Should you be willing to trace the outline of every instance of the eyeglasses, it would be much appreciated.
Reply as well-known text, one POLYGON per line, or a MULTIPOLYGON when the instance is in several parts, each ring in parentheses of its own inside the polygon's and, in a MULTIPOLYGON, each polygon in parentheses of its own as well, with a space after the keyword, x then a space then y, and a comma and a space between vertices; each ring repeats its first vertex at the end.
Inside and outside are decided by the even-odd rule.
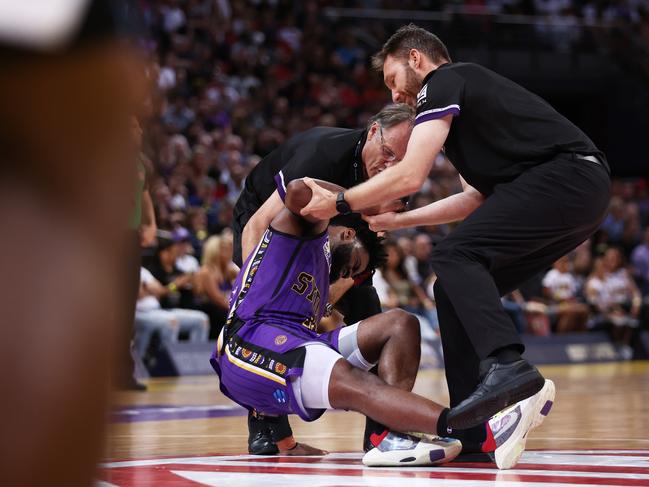
POLYGON ((382 129, 382 127, 379 123, 379 130, 381 141, 381 146, 383 157, 386 162, 394 162, 397 158, 396 154, 393 152, 387 147, 386 147, 382 129))

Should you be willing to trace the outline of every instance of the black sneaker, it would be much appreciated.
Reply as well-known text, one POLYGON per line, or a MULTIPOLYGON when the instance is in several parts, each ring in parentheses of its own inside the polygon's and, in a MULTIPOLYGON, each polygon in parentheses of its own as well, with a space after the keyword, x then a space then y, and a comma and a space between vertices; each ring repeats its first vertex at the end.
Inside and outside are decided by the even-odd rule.
POLYGON ((449 411, 447 419, 448 426, 455 429, 467 429, 485 422, 494 415, 509 406, 525 399, 537 393, 543 388, 545 381, 543 377, 535 367, 525 360, 521 359, 511 363, 501 364, 494 359, 488 359, 481 362, 480 367, 480 373, 481 381, 476 390, 466 399, 449 411))
POLYGON ((279 449, 273 440, 270 422, 263 416, 256 415, 253 411, 249 411, 248 418, 248 428, 249 432, 248 443, 248 452, 253 455, 274 455, 279 453, 279 449))

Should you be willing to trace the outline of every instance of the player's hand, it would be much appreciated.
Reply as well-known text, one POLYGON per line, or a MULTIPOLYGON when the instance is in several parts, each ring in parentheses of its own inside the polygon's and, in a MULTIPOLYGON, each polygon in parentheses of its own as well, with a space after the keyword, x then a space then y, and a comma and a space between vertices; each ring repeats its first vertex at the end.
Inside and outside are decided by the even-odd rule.
POLYGON ((369 215, 363 215, 363 219, 368 223, 371 230, 375 232, 382 231, 386 231, 393 230, 400 227, 398 221, 398 214, 394 212, 389 212, 371 216, 369 215))
POLYGON ((328 454, 328 451, 313 447, 307 444, 301 443, 297 443, 295 447, 289 450, 280 450, 280 454, 284 455, 295 456, 323 456, 328 454))
POLYGON ((312 193, 310 202, 299 211, 302 216, 310 216, 319 220, 326 220, 332 218, 337 214, 336 207, 336 195, 332 192, 320 186, 310 178, 306 177, 302 181, 311 189, 312 193))

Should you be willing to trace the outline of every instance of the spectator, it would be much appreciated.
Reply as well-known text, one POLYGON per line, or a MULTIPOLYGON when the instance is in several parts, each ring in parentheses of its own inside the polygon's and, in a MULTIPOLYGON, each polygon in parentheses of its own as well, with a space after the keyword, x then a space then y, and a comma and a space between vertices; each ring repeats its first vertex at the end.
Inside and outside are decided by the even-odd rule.
POLYGON ((175 267, 184 274, 194 274, 199 271, 200 265, 194 254, 194 250, 192 245, 189 231, 183 227, 178 227, 173 233, 173 239, 176 244, 177 254, 175 263, 175 267))
POLYGON ((527 321, 525 315, 525 302, 520 291, 515 291, 508 294, 501 299, 503 307, 514 323, 519 334, 520 333, 524 333, 527 329, 527 321))
POLYGON ((434 277, 434 274, 431 262, 432 245, 431 238, 427 233, 419 233, 414 237, 413 246, 413 253, 410 260, 414 264, 413 267, 415 271, 413 281, 424 289, 428 289, 430 280, 434 277))
POLYGON ((147 267, 152 274, 168 291, 158 297, 162 307, 167 309, 176 308, 190 308, 193 301, 193 297, 191 289, 192 283, 192 274, 185 273, 176 266, 176 261, 179 254, 179 243, 173 239, 173 234, 162 231, 158 233, 158 246, 153 260, 147 267))
POLYGON ((162 347, 166 347, 178 340, 178 320, 171 311, 162 310, 158 297, 164 294, 162 286, 152 275, 148 270, 142 267, 140 271, 140 286, 135 314, 135 334, 133 342, 133 352, 143 361, 150 346, 153 335, 157 333, 162 347))
POLYGON ((152 336, 154 332, 158 332, 162 346, 167 346, 171 343, 178 341, 179 333, 187 333, 190 342, 198 343, 207 341, 209 321, 207 315, 197 310, 175 308, 163 309, 160 304, 160 299, 168 295, 170 291, 168 287, 163 286, 147 269, 142 268, 140 293, 136 310, 136 333, 134 343, 134 349, 140 358, 144 358, 152 336))
POLYGON ((579 282, 577 278, 570 270, 570 260, 568 256, 564 256, 555 262, 552 269, 546 274, 543 280, 544 293, 548 300, 552 310, 556 316, 555 329, 557 333, 564 333, 576 331, 584 331, 586 327, 586 323, 588 319, 588 307, 577 300, 577 294, 579 290, 579 282))
POLYGON ((220 236, 212 236, 206 240, 203 251, 202 264, 194 282, 194 288, 197 306, 210 317, 210 338, 215 339, 225 323, 229 306, 229 299, 232 288, 232 284, 238 273, 238 269, 232 261, 233 244, 231 233, 225 232, 220 236))
POLYGON ((613 338, 618 347, 620 356, 625 359, 632 359, 633 352, 631 346, 633 331, 638 325, 638 318, 642 303, 641 295, 629 273, 623 265, 622 254, 618 248, 609 248, 601 259, 596 259, 593 272, 587 281, 586 294, 589 302, 598 314, 594 324, 610 325, 613 338))
POLYGON ((643 295, 648 297, 649 293, 649 228, 646 228, 644 234, 642 243, 635 247, 631 255, 631 262, 633 266, 633 272, 637 283, 643 295))
POLYGON ((377 280, 383 280, 387 285, 387 297, 385 293, 386 288, 385 285, 381 285, 385 302, 381 302, 388 307, 399 307, 405 310, 425 317, 434 330, 438 330, 438 321, 434 303, 426 294, 421 287, 410 280, 404 266, 404 256, 399 246, 394 242, 389 242, 384 246, 387 253, 387 260, 383 267, 377 273, 377 280))

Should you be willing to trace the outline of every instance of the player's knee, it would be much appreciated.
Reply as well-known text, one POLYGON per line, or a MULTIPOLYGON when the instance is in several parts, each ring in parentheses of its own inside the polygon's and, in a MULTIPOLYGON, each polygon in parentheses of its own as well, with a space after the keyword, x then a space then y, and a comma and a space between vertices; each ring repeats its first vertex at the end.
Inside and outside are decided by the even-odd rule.
POLYGON ((403 337, 407 337, 411 340, 419 342, 420 340, 420 326, 418 318, 412 314, 400 309, 395 309, 388 312, 392 314, 391 318, 392 326, 392 332, 398 336, 403 337))

